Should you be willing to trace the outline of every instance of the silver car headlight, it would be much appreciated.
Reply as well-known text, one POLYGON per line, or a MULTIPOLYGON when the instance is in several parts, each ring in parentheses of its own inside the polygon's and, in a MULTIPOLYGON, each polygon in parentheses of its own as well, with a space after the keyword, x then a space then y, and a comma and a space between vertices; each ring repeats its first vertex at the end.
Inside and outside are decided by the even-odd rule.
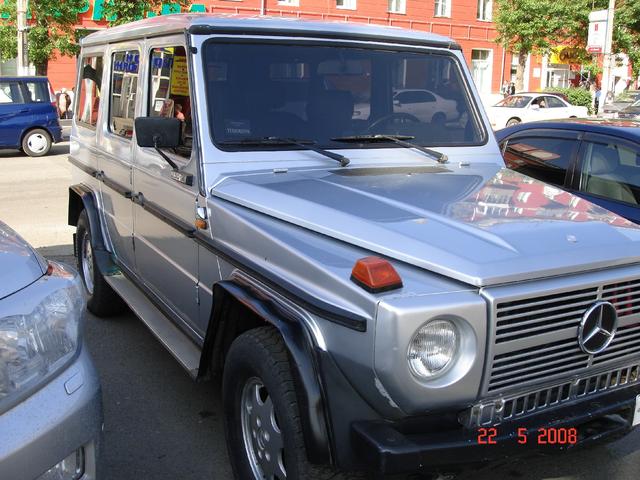
POLYGON ((456 357, 459 349, 460 335, 457 327, 453 322, 443 319, 437 319, 429 322, 418 329, 409 343, 407 358, 411 372, 418 377, 424 379, 432 378, 444 373, 456 357))
POLYGON ((54 374, 68 362, 78 350, 80 322, 84 314, 85 301, 77 277, 63 266, 51 263, 48 275, 66 278, 71 282, 65 282, 66 286, 50 293, 28 314, 16 315, 0 318, 0 406, 26 390, 35 386, 54 374))

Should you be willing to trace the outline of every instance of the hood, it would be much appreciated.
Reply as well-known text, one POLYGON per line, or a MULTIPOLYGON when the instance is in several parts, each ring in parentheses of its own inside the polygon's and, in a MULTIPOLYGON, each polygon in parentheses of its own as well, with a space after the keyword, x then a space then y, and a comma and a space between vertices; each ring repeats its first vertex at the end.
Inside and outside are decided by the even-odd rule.
POLYGON ((42 276, 46 271, 46 265, 44 261, 31 247, 28 243, 13 230, 1 221, 0 223, 0 299, 5 297, 29 285, 42 276))
POLYGON ((429 167, 346 168, 334 170, 290 170, 286 173, 259 173, 226 178, 211 191, 215 196, 288 222, 475 286, 485 286, 640 262, 640 227, 585 200, 516 172, 490 164, 473 164, 469 166, 448 165, 429 167))

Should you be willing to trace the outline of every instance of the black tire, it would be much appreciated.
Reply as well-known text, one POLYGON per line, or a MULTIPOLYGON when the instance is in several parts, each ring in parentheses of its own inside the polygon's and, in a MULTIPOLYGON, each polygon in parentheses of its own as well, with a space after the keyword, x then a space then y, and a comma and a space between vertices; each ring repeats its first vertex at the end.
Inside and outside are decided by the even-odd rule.
POLYGON ((506 127, 508 127, 520 124, 521 122, 521 120, 517 118, 512 118, 508 120, 506 124, 506 127))
MULTIPOLYGON (((223 397, 225 428, 228 450, 235 478, 239 480, 260 480, 264 478, 255 473, 251 465, 257 463, 251 460, 252 452, 259 450, 254 446, 245 446, 243 431, 243 416, 240 410, 245 406, 243 393, 256 379, 262 383, 262 388, 255 392, 265 391, 264 404, 270 400, 273 406, 273 418, 281 433, 281 439, 283 447, 281 456, 287 480, 345 480, 366 478, 360 473, 341 473, 329 466, 318 466, 308 462, 304 443, 294 382, 292 377, 289 356, 285 345, 277 330, 271 326, 265 326, 248 331, 236 338, 231 346, 226 359, 223 377, 223 397)), ((262 438, 263 432, 270 429, 257 427, 257 437, 262 438)), ((270 451, 268 444, 264 452, 270 451)), ((274 438, 267 437, 267 443, 274 438)), ((258 458, 254 452, 253 457, 258 458)))
POLYGON ((51 137, 47 131, 42 129, 37 128, 27 132, 22 139, 22 149, 29 157, 40 157, 48 154, 51 148, 52 142, 51 137))
POLYGON ((98 268, 91 246, 91 230, 87 215, 86 210, 82 210, 77 222, 76 239, 76 250, 77 268, 87 295, 87 307, 90 312, 99 317, 106 317, 115 315, 121 313, 125 310, 126 306, 122 299, 117 295, 104 279, 98 268))

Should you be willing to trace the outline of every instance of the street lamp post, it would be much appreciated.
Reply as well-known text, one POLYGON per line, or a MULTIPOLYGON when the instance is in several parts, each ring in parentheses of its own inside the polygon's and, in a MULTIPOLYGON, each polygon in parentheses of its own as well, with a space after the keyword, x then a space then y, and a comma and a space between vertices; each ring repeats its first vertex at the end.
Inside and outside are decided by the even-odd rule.
POLYGON ((612 52, 612 41, 614 24, 615 0, 609 0, 609 4, 607 12, 607 25, 604 49, 602 83, 601 88, 604 92, 604 103, 609 103, 613 99, 612 74, 612 61, 613 57, 612 52), (611 92, 611 96, 609 96, 609 92, 611 92))
POLYGON ((28 64, 29 66, 27 47, 27 24, 26 20, 27 4, 27 0, 17 0, 17 54, 18 52, 17 61, 17 71, 18 75, 28 75, 28 64))

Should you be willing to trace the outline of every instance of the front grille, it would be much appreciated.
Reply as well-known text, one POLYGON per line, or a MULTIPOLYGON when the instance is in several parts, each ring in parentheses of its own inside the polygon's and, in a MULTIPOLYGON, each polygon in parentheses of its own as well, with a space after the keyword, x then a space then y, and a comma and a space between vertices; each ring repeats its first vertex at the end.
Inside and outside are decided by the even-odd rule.
POLYGON ((538 383, 547 383, 554 379, 568 378, 586 372, 589 368, 619 361, 634 355, 640 358, 640 282, 635 271, 635 279, 612 282, 602 281, 560 291, 545 292, 529 295, 519 292, 512 294, 513 288, 502 298, 491 291, 488 296, 492 302, 495 329, 492 336, 492 345, 489 352, 490 370, 485 378, 484 393, 489 394, 512 391, 538 383), (610 301, 616 308, 619 320, 617 333, 611 343, 602 353, 590 355, 583 352, 578 343, 578 329, 585 311, 598 300, 610 301))
POLYGON ((462 418, 465 425, 470 428, 495 425, 505 421, 513 420, 537 413, 543 410, 555 407, 571 401, 608 390, 616 389, 640 383, 640 363, 635 363, 624 367, 562 383, 536 390, 528 391, 517 395, 485 401, 471 408, 462 418))

